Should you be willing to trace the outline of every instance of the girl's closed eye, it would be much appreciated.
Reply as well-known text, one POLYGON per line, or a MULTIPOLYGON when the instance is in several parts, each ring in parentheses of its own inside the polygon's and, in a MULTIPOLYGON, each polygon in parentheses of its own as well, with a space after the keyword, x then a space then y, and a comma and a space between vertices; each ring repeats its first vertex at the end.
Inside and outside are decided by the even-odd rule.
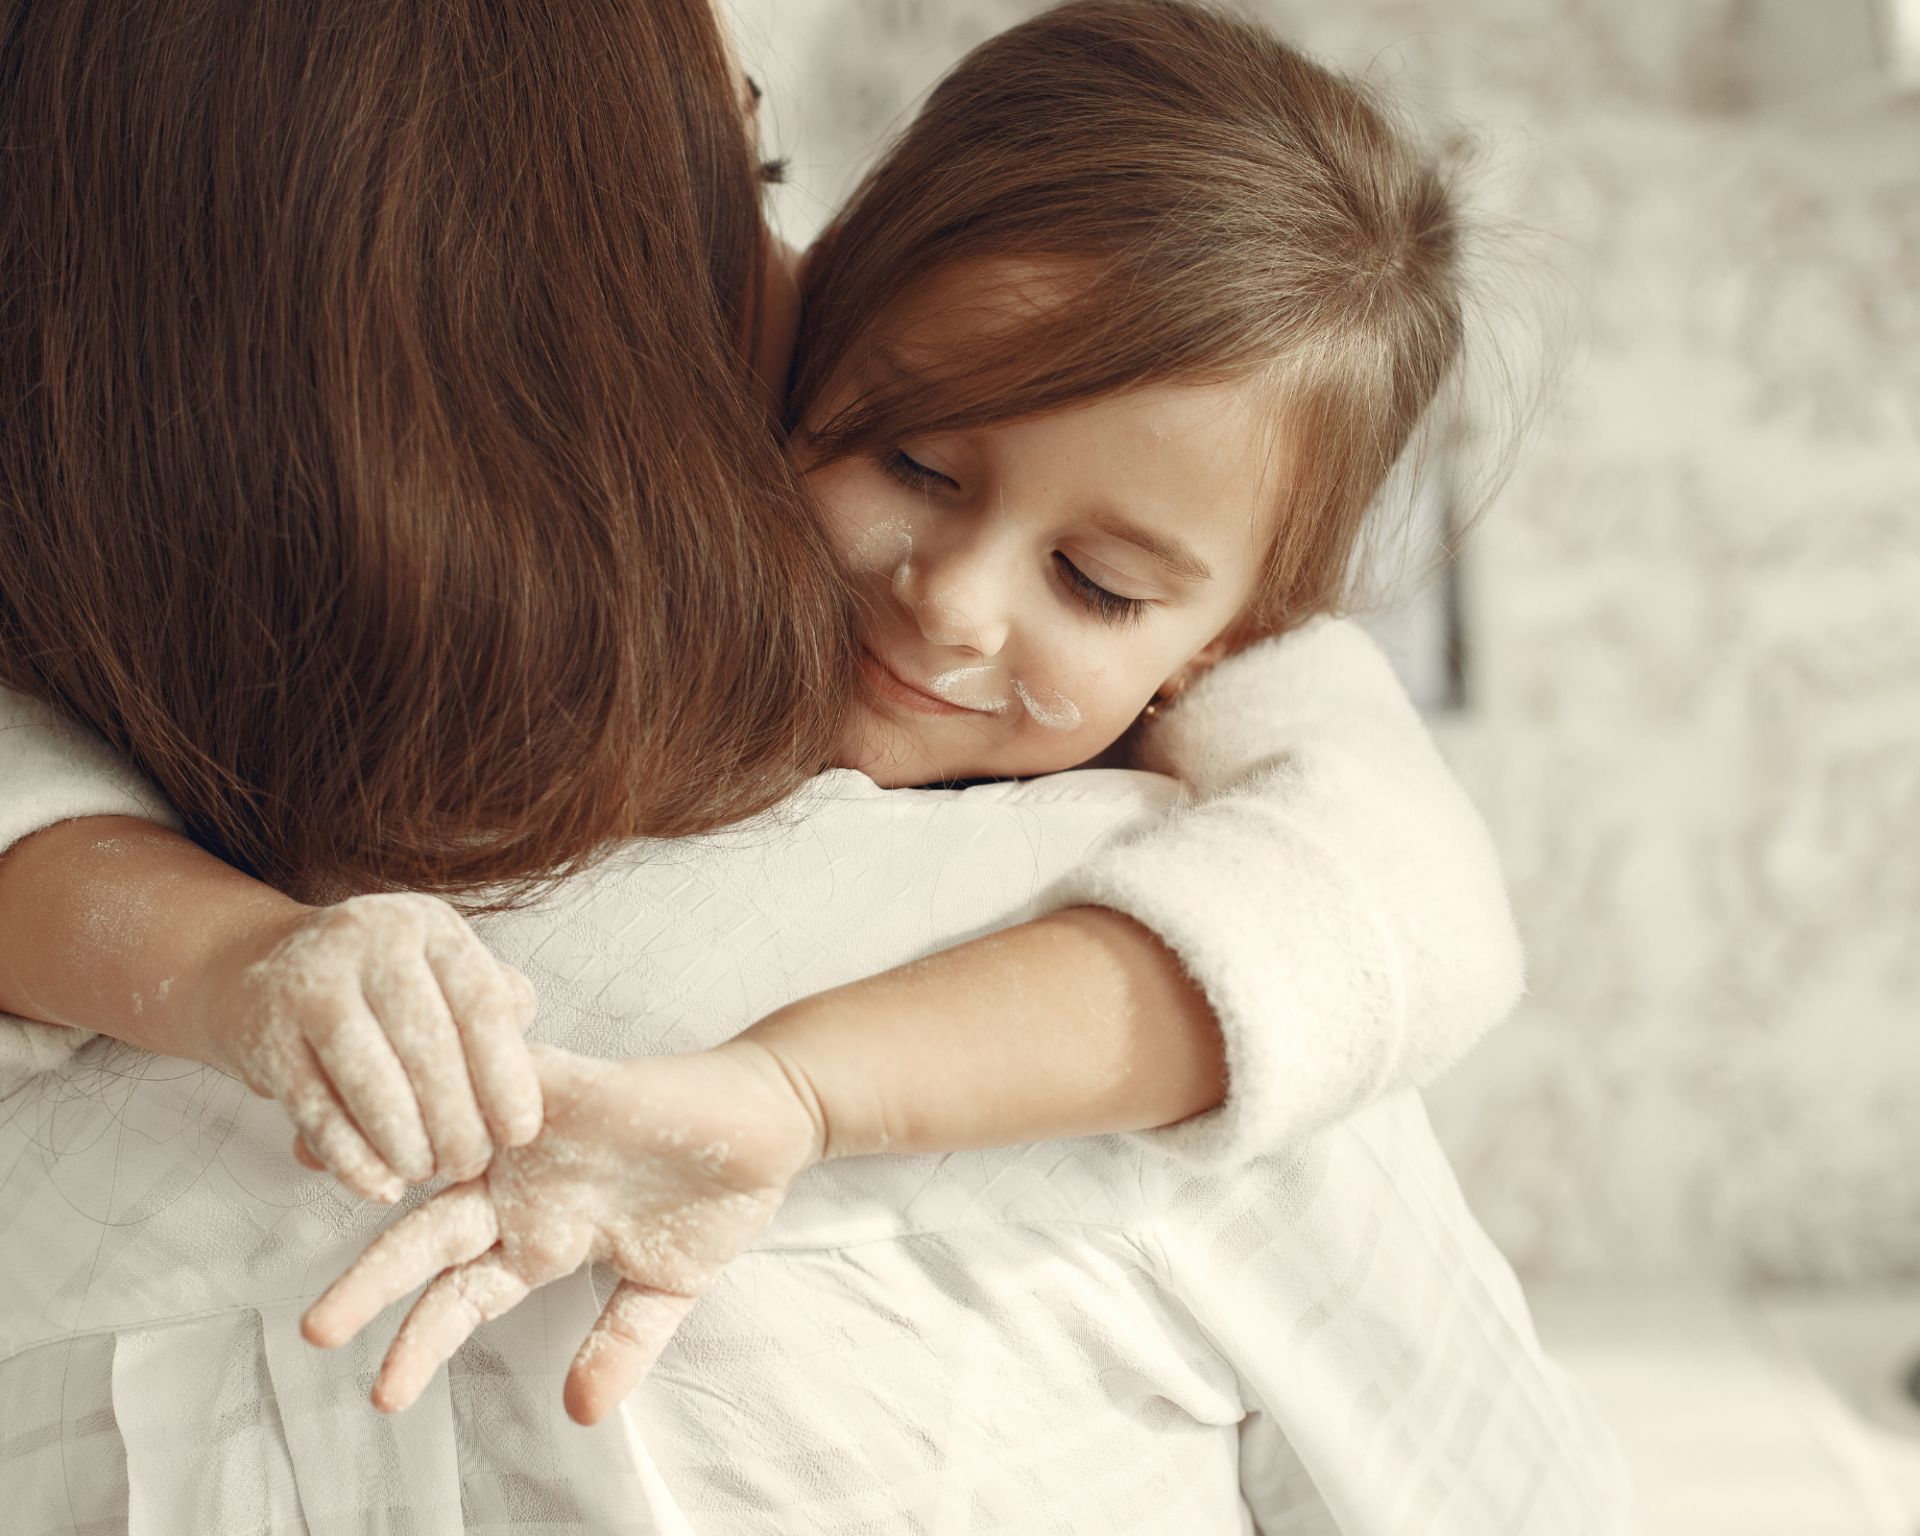
POLYGON ((892 478, 911 489, 927 491, 943 488, 958 489, 958 482, 951 477, 913 458, 900 448, 895 447, 878 456, 882 467, 892 478))
MULTIPOLYGON (((1146 599, 1125 596, 1110 589, 1085 571, 1063 552, 1056 551, 1052 557, 1063 584, 1073 599, 1107 624, 1124 625, 1137 622, 1151 603, 1146 599)), ((953 477, 914 458, 905 449, 896 446, 878 455, 882 469, 893 479, 907 488, 924 492, 947 489, 959 490, 959 483, 953 477)))
POLYGON ((1079 568, 1064 552, 1056 551, 1052 556, 1065 586, 1074 598, 1104 622, 1118 626, 1137 622, 1150 605, 1148 600, 1122 596, 1099 584, 1079 568))

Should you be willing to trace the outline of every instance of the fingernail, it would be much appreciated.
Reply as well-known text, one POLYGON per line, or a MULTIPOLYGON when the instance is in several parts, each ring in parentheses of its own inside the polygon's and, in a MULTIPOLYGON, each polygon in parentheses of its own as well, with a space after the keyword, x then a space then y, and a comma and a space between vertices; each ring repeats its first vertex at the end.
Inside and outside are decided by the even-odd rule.
POLYGON ((374 1199, 380 1203, 391 1205, 397 1203, 404 1193, 405 1185, 399 1178, 395 1177, 380 1186, 374 1194, 374 1199))

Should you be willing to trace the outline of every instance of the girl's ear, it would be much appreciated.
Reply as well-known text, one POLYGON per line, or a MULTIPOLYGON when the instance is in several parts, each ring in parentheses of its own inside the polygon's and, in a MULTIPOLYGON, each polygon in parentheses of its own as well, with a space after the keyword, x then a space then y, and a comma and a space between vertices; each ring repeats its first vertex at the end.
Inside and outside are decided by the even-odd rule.
POLYGON ((1155 699, 1164 702, 1175 697, 1229 654, 1232 648, 1230 632, 1224 632, 1208 643, 1156 690, 1155 699))

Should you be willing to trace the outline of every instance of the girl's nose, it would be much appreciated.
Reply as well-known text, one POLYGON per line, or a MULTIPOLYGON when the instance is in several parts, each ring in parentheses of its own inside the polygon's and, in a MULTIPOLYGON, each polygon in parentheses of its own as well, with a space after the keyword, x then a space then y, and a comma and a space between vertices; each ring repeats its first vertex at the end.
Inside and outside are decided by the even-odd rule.
POLYGON ((1009 634, 1009 582, 994 562, 979 558, 979 552, 930 552, 924 557, 918 551, 894 573, 893 590, 902 603, 912 612, 923 636, 934 644, 969 649, 986 658, 1003 650, 1009 634))

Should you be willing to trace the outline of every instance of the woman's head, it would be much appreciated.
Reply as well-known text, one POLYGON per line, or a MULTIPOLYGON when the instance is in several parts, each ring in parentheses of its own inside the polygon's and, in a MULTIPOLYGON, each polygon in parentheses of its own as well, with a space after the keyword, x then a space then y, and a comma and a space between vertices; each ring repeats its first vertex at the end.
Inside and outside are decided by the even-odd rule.
POLYGON ((581 0, 565 6, 480 0, 327 0, 295 6, 242 0, 53 1, 1 8, 0 450, 0 680, 62 704, 134 758, 211 848, 273 879, 465 887, 566 864, 613 836, 690 831, 760 808, 826 755, 850 666, 835 566, 754 402, 748 368, 763 255, 755 160, 709 0, 581 0))
MULTIPOLYGON (((1133 391, 1189 401, 1189 415, 1235 421, 1254 554, 1237 607, 1161 678, 1132 680, 1140 702, 1184 676, 1185 663, 1336 607, 1366 507, 1456 358, 1461 330, 1454 221, 1442 180, 1364 91, 1310 63, 1254 25, 1176 0, 1078 0, 983 44, 946 79, 811 255, 793 413, 844 548, 855 553, 870 530, 836 504, 836 491, 898 452, 917 462, 1016 425, 1086 412, 1133 391)), ((979 757, 957 752, 949 773, 1036 772, 1105 746, 1092 731, 1045 752, 1033 732, 1020 749, 979 757)), ((876 623, 928 604, 877 573, 876 623)), ((933 521, 950 535, 953 513, 930 495, 912 536, 924 551, 933 521)), ((1156 598, 1129 626, 1135 644, 1182 605, 1156 598)), ((1033 556, 1058 575, 1073 553, 1034 529, 1033 556)), ((1003 517, 1017 506, 983 477, 969 489, 1003 517)))

